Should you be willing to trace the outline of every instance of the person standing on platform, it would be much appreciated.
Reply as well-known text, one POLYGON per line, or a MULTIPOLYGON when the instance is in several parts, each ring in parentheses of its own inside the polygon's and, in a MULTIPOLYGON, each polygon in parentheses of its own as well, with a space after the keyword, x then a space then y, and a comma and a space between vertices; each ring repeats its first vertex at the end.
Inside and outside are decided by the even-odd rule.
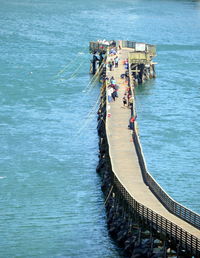
POLYGON ((127 70, 129 69, 129 65, 128 60, 127 58, 124 62, 124 69, 127 70))
POLYGON ((117 84, 116 83, 114 77, 112 76, 110 80, 110 83, 113 85, 117 84))
POLYGON ((113 98, 112 99, 112 95, 114 91, 112 87, 108 87, 107 91, 108 101, 108 102, 112 102, 113 98))
POLYGON ((111 72, 112 70, 112 68, 113 66, 111 61, 108 62, 108 66, 110 70, 111 72))
POLYGON ((129 108, 132 109, 133 105, 133 98, 134 97, 130 96, 129 101, 129 108))
POLYGON ((124 94, 123 101, 123 106, 125 107, 127 104, 127 100, 125 95, 124 94))
POLYGON ((133 130, 134 128, 134 122, 136 121, 137 115, 135 117, 133 116, 132 115, 129 121, 129 127, 128 125, 129 129, 133 130))
POLYGON ((114 90, 115 97, 118 98, 118 92, 119 86, 116 84, 115 84, 112 86, 114 90))
POLYGON ((115 101, 116 95, 116 93, 114 89, 113 90, 112 97, 113 101, 115 101))
POLYGON ((115 68, 118 68, 118 65, 119 59, 117 55, 115 58, 115 68))

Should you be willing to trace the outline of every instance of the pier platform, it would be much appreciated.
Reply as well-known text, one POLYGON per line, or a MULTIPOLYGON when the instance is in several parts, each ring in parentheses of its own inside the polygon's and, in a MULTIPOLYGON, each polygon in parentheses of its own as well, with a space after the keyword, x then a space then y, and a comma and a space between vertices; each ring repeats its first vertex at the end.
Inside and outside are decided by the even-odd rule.
MULTIPOLYGON (((113 76, 116 81, 116 84, 119 85, 118 96, 114 102, 109 103, 107 99, 107 113, 110 113, 106 120, 106 126, 107 138, 109 146, 109 151, 113 172, 124 187, 126 188, 130 195, 140 203, 166 218, 183 229, 184 230, 200 239, 200 230, 183 220, 169 212, 156 197, 145 183, 142 174, 136 151, 133 142, 132 131, 128 129, 129 120, 131 116, 131 113, 129 108, 123 106, 123 97, 126 90, 127 84, 124 79, 121 79, 121 74, 125 74, 124 64, 124 60, 129 58, 128 57, 130 50, 131 49, 123 48, 116 53, 119 58, 119 63, 118 68, 113 68, 113 71, 107 70, 106 74, 109 79, 113 76)), ((112 55, 107 56, 107 63, 115 57, 112 55)))
POLYGON ((156 77, 154 64, 157 64, 151 60, 156 56, 156 46, 144 43, 140 43, 128 41, 99 41, 90 43, 90 51, 93 55, 93 59, 91 63, 91 72, 95 74, 95 78, 100 75, 103 84, 101 89, 100 104, 98 112, 98 127, 100 155, 99 164, 96 171, 102 175, 102 189, 106 197, 108 222, 110 226, 110 231, 115 232, 115 236, 121 245, 124 238, 123 243, 130 256, 135 252, 139 252, 137 257, 143 257, 142 250, 146 250, 145 257, 200 257, 200 215, 185 207, 171 198, 162 188, 151 175, 148 171, 143 153, 137 126, 137 119, 135 97, 135 87, 145 81, 156 77), (140 246, 140 251, 134 250, 133 246, 140 246), (155 245, 155 241, 160 242, 159 248, 155 245), (144 236, 148 233, 148 239, 144 236), (118 64, 115 64, 118 59, 118 64))

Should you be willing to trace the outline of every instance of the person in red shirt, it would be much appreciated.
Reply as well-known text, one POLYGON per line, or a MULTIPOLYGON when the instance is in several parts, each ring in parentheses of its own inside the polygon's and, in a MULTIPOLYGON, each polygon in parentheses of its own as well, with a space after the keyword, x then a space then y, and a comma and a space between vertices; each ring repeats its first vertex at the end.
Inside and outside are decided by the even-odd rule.
POLYGON ((137 115, 135 117, 133 116, 132 115, 129 121, 129 127, 128 125, 129 129, 133 130, 134 128, 134 122, 136 121, 137 115))

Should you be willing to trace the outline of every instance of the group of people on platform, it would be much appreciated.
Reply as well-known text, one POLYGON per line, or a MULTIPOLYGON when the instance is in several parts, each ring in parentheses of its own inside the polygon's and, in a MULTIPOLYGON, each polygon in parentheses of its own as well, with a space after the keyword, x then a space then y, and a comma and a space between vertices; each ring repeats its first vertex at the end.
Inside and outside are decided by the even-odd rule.
MULTIPOLYGON (((107 77, 106 79, 109 83, 107 90, 108 102, 110 102, 115 101, 115 100, 118 96, 118 92, 119 86, 117 85, 115 80, 113 76, 110 79, 110 81, 107 77)), ((112 48, 109 53, 109 54, 112 58, 111 57, 107 64, 110 71, 113 71, 114 66, 116 69, 118 66, 119 61, 119 57, 117 55, 117 48, 112 48)))
POLYGON ((117 68, 118 66, 119 60, 118 56, 115 56, 114 60, 112 57, 108 62, 108 67, 110 71, 113 71, 113 67, 117 68))
MULTIPOLYGON (((118 96, 118 92, 119 86, 117 85, 115 80, 113 76, 110 78, 109 85, 107 90, 108 102, 116 101, 115 100, 115 98, 119 97, 118 96)), ((107 80, 109 80, 108 77, 107 80)))
MULTIPOLYGON (((132 109, 133 107, 133 103, 134 99, 132 95, 131 89, 129 81, 129 64, 128 59, 125 59, 123 63, 125 71, 125 73, 121 75, 121 78, 124 79, 127 84, 124 95, 122 100, 123 102, 123 106, 132 109)), ((109 103, 115 101, 115 100, 118 96, 118 92, 119 86, 117 85, 115 80, 113 76, 109 79, 110 78, 106 78, 107 81, 109 81, 109 85, 108 84, 107 91, 108 101, 109 103)), ((115 49, 111 49, 109 54, 113 57, 109 60, 107 65, 108 65, 109 70, 112 71, 113 71, 114 66, 116 69, 118 66, 119 61, 119 57, 117 55, 117 50, 115 49)), ((138 116, 131 116, 130 120, 129 118, 129 123, 128 128, 132 130, 134 129, 134 123, 137 117, 138 116)), ((121 48, 120 46, 119 51, 121 48)))

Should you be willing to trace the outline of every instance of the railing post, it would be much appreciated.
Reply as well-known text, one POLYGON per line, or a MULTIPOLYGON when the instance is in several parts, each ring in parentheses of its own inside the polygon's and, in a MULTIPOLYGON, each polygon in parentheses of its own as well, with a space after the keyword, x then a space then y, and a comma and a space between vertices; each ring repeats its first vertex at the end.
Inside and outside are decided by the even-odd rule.
POLYGON ((156 228, 157 232, 159 229, 158 220, 158 216, 159 216, 156 212, 156 228))
POLYGON ((177 225, 175 225, 175 236, 177 239, 177 225))
POLYGON ((180 239, 182 245, 182 227, 180 230, 180 239))
POLYGON ((193 248, 193 236, 191 234, 191 246, 190 244, 191 247, 191 251, 193 248))
POLYGON ((172 238, 172 221, 170 224, 170 241, 172 238))
POLYGON ((196 253, 198 256, 198 239, 196 237, 196 253))
POLYGON ((134 199, 134 207, 135 221, 139 220, 138 219, 137 208, 137 203, 134 199))
POLYGON ((186 251, 188 248, 188 234, 186 230, 185 235, 185 239, 186 247, 186 251))

